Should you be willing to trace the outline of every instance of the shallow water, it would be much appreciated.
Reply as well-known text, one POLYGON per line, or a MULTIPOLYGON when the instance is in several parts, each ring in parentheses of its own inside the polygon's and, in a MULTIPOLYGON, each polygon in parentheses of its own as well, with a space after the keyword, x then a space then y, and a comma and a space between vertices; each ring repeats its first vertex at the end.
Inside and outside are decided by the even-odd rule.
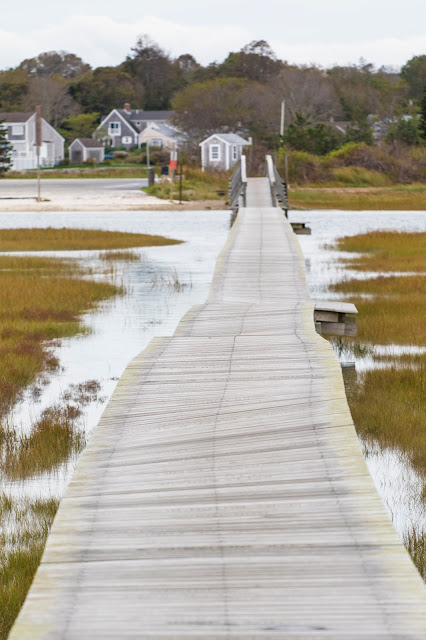
MULTIPOLYGON (((346 258, 353 258, 355 254, 335 250, 329 247, 338 237, 363 233, 375 230, 426 231, 426 212, 368 211, 364 212, 320 211, 290 212, 290 221, 305 221, 312 230, 312 236, 298 236, 305 257, 308 288, 312 297, 320 299, 332 299, 340 296, 328 291, 328 286, 344 279, 375 277, 377 273, 359 272, 339 263, 346 258)), ((384 450, 379 447, 360 441, 368 467, 378 491, 401 538, 414 527, 419 531, 426 530, 426 514, 422 491, 424 480, 411 466, 408 460, 399 451, 384 450)), ((353 361, 358 374, 370 368, 390 366, 387 362, 374 360, 373 354, 395 356, 407 354, 423 353, 426 348, 407 345, 374 345, 372 352, 357 356, 345 349, 335 349, 341 362, 347 364, 349 360, 353 361)))
MULTIPOLYGON (((61 340, 60 346, 53 351, 60 361, 61 370, 46 377, 47 384, 39 386, 40 395, 35 399, 30 390, 15 408, 12 415, 13 424, 23 431, 28 431, 43 409, 56 402, 70 384, 78 384, 91 379, 99 380, 104 402, 93 403, 84 409, 85 430, 88 435, 96 425, 119 379, 130 360, 146 347, 153 337, 172 335, 182 316, 195 304, 202 303, 207 297, 217 257, 229 232, 230 212, 223 211, 162 212, 155 212, 25 213, 0 214, 0 228, 35 227, 72 227, 136 232, 162 235, 186 241, 182 244, 132 250, 141 254, 141 260, 134 262, 113 262, 117 280, 125 285, 128 294, 101 304, 95 311, 84 316, 84 324, 91 329, 91 334, 61 340), (166 284, 173 278, 175 271, 183 287, 181 292, 166 284)), ((54 473, 47 473, 23 482, 3 483, 3 488, 8 492, 38 495, 62 495, 74 465, 70 462, 54 473)), ((36 256, 77 257, 100 273, 106 263, 99 259, 99 251, 59 252, 37 252, 36 256)))

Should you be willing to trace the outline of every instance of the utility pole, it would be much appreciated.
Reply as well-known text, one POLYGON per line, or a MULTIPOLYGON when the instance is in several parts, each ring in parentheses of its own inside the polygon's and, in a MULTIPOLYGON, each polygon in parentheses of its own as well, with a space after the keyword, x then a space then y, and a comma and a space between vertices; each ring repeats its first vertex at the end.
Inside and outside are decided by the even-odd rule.
POLYGON ((284 136, 285 116, 285 101, 284 98, 281 102, 281 110, 280 129, 280 136, 282 137, 284 136))
POLYGON ((36 110, 36 139, 35 143, 36 145, 37 167, 37 201, 39 202, 41 201, 40 166, 40 150, 42 142, 42 132, 41 111, 41 107, 37 105, 36 110))
POLYGON ((169 166, 170 180, 171 181, 170 188, 170 200, 172 203, 173 199, 174 179, 175 171, 177 167, 177 151, 175 147, 171 152, 170 155, 170 162, 169 166))

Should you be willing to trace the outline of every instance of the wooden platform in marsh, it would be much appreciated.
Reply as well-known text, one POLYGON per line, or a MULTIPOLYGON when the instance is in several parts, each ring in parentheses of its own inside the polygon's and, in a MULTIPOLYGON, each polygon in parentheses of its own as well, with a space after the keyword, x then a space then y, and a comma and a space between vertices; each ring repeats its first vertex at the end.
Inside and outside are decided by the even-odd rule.
POLYGON ((374 487, 361 454, 346 401, 340 368, 329 344, 314 332, 313 306, 306 289, 303 258, 291 227, 279 209, 271 207, 267 180, 249 180, 246 209, 242 209, 217 264, 209 300, 186 314, 173 337, 154 340, 128 367, 81 459, 56 517, 35 582, 10 636, 12 640, 34 639, 255 640, 420 640, 426 637, 426 590, 393 528, 374 487))

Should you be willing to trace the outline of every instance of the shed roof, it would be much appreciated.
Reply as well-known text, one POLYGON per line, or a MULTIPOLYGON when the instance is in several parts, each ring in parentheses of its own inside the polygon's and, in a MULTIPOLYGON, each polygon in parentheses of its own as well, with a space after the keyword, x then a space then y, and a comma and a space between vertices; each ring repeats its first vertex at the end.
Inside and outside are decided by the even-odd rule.
POLYGON ((78 141, 84 146, 87 148, 103 148, 103 144, 100 141, 93 138, 77 138, 70 144, 72 144, 77 141, 78 141))
POLYGON ((200 143, 200 146, 210 140, 211 138, 216 137, 220 138, 223 141, 228 144, 234 144, 246 146, 250 144, 250 143, 239 135, 234 133, 216 133, 211 135, 200 143))

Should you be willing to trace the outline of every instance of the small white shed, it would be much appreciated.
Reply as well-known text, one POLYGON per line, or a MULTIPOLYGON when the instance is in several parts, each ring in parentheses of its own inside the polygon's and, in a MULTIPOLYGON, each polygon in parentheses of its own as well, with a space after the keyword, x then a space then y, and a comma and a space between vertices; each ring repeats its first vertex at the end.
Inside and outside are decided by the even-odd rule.
POLYGON ((210 136, 200 143, 201 151, 201 165, 203 170, 206 168, 210 169, 225 170, 232 168, 241 157, 244 147, 250 145, 250 142, 246 140, 239 135, 234 133, 217 133, 210 136))
POLYGON ((89 158, 93 158, 100 163, 104 161, 104 147, 100 141, 92 138, 77 138, 69 145, 69 158, 72 163, 79 163, 86 162, 89 158))

